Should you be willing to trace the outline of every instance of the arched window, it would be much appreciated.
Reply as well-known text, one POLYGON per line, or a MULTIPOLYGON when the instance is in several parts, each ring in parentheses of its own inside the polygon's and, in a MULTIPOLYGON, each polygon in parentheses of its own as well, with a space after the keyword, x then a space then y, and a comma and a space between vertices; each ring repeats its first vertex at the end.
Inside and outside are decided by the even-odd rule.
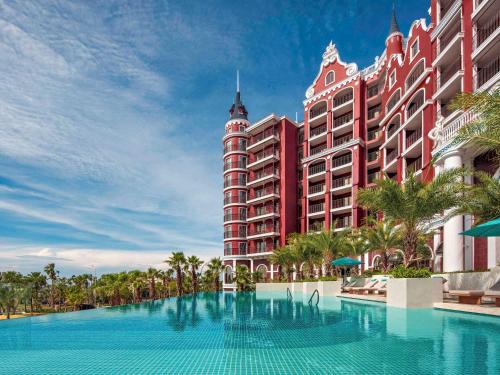
POLYGON ((325 79, 325 85, 328 85, 334 82, 334 71, 329 71, 326 76, 325 79))
POLYGON ((424 89, 421 89, 413 96, 409 102, 409 103, 406 108, 407 110, 407 114, 406 119, 408 119, 420 109, 424 103, 424 89))

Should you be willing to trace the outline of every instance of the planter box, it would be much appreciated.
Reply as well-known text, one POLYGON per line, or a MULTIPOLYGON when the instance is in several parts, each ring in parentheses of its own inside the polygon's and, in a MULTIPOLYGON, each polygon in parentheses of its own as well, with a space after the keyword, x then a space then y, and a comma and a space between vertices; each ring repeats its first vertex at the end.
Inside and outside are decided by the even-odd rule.
POLYGON ((342 281, 338 280, 339 281, 322 281, 318 282, 318 287, 319 295, 322 296, 334 296, 337 294, 341 293, 341 289, 342 281))
POLYGON ((391 306, 405 308, 432 308, 435 303, 441 303, 443 300, 443 288, 441 279, 433 278, 402 278, 400 279, 389 279, 387 286, 387 306, 391 306))
POLYGON ((256 292, 281 292, 286 293, 287 288, 289 288, 293 291, 292 283, 256 283, 256 292))

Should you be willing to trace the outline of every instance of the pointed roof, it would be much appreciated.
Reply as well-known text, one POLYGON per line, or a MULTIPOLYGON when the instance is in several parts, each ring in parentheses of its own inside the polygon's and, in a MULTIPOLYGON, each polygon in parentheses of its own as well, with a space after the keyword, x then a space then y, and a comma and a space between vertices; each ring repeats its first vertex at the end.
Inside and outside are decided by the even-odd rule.
POLYGON ((389 35, 394 34, 392 33, 398 32, 399 34, 400 30, 397 22, 396 15, 395 6, 393 5, 391 22, 390 27, 389 35))
POLYGON ((236 119, 243 119, 247 120, 247 117, 248 113, 240 98, 240 94, 239 90, 238 90, 235 97, 234 102, 231 107, 229 113, 230 111, 230 118, 231 120, 236 119))

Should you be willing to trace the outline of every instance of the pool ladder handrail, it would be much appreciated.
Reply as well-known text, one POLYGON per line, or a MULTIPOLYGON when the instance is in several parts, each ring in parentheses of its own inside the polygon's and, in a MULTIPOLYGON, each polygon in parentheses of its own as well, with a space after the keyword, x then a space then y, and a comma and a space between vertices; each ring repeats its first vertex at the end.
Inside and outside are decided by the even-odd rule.
POLYGON ((287 286, 287 300, 293 301, 293 295, 292 295, 290 290, 287 286))
POLYGON ((319 293, 318 289, 315 289, 308 302, 309 305, 312 306, 312 301, 315 294, 317 295, 316 305, 315 303, 316 307, 317 306, 319 302, 319 293))

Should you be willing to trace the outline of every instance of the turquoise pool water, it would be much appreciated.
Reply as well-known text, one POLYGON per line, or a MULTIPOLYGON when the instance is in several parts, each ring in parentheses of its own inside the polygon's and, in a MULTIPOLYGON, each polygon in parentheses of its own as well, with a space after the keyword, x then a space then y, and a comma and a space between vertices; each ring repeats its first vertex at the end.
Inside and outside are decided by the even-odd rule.
POLYGON ((376 303, 369 304, 324 297, 317 307, 310 307, 297 295, 291 303, 282 296, 245 293, 214 293, 140 304, 0 322, 0 374, 369 374, 500 374, 500 318, 425 309, 415 310, 392 309, 376 303))

